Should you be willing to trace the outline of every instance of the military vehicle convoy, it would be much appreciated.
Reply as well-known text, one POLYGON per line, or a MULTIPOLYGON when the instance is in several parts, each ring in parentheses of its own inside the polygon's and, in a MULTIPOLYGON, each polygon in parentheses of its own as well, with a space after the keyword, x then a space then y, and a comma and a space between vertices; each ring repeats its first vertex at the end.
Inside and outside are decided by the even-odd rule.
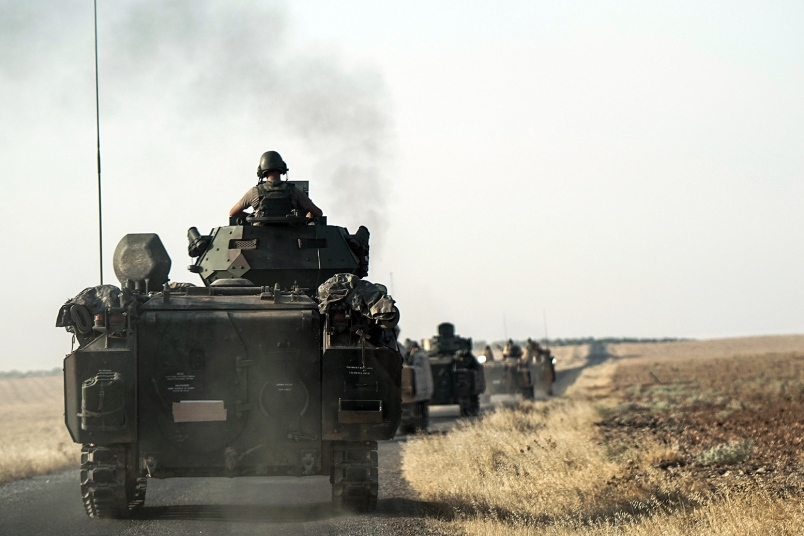
POLYGON ((412 433, 426 430, 429 426, 429 404, 434 390, 432 373, 430 361, 426 353, 422 351, 418 344, 408 339, 402 349, 403 360, 402 381, 402 418, 400 430, 405 433, 412 433))
POLYGON ((114 253, 114 270, 122 286, 103 285, 86 289, 62 307, 56 324, 72 332, 79 346, 64 359, 65 421, 74 442, 82 444, 80 487, 86 512, 90 517, 121 518, 144 501, 148 478, 272 475, 330 475, 333 505, 368 512, 376 507, 378 488, 378 441, 392 438, 400 423, 402 361, 393 331, 400 313, 383 287, 361 279, 368 273, 369 231, 363 226, 354 235, 341 227, 327 225, 324 217, 312 221, 293 213, 284 216, 250 217, 248 221, 213 229, 208 236, 190 228, 188 254, 196 259, 189 270, 200 275, 204 286, 168 283, 171 260, 156 234, 126 234, 114 253))
POLYGON ((455 335, 454 324, 441 322, 438 326, 438 335, 432 338, 423 340, 423 348, 430 360, 434 386, 434 391, 430 401, 430 405, 442 405, 459 404, 461 416, 475 416, 479 414, 480 407, 479 398, 486 388, 484 369, 472 352, 472 338, 465 338, 455 335))

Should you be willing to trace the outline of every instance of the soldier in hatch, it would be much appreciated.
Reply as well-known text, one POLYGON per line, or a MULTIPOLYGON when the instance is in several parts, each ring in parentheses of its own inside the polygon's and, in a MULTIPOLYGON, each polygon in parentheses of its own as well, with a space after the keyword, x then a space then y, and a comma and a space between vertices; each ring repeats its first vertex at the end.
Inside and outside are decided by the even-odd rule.
POLYGON ((522 350, 520 345, 514 343, 512 339, 508 339, 508 340, 503 350, 503 358, 516 358, 518 359, 522 357, 522 350))
POLYGON ((257 172, 259 180, 258 184, 250 189, 246 193, 229 211, 229 217, 243 218, 248 214, 244 211, 250 207, 254 209, 254 215, 260 217, 285 217, 294 210, 306 213, 308 218, 323 216, 322 210, 313 203, 303 191, 287 181, 283 182, 280 176, 287 173, 288 167, 277 151, 268 151, 261 156, 257 172))

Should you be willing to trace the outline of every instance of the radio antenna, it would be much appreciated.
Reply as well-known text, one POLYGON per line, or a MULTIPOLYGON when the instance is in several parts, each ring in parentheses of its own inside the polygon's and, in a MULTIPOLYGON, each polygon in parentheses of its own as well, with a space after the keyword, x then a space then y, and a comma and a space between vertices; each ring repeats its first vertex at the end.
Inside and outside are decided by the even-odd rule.
POLYGON ((98 223, 99 255, 100 284, 103 285, 103 252, 102 209, 101 167, 100 138, 99 107, 98 61, 98 42, 97 19, 97 0, 94 0, 94 14, 95 70, 96 115, 97 156, 98 192, 98 223))

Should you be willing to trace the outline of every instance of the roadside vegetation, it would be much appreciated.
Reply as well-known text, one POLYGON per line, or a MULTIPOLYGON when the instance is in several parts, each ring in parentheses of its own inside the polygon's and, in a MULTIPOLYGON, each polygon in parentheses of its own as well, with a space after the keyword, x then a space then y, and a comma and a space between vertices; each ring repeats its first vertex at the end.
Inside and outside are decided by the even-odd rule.
POLYGON ((64 424, 63 413, 63 391, 61 375, 45 374, 30 374, 26 377, 10 377, 0 378, 0 459, 0 483, 7 482, 54 471, 76 465, 80 455, 80 446, 73 443, 64 424))
POLYGON ((477 420, 463 422, 447 435, 425 435, 409 440, 403 452, 403 474, 413 488, 440 513, 429 522, 435 531, 484 535, 531 534, 669 535, 800 534, 804 521, 804 336, 794 336, 609 346, 610 359, 601 365, 583 368, 563 397, 498 409, 477 420))

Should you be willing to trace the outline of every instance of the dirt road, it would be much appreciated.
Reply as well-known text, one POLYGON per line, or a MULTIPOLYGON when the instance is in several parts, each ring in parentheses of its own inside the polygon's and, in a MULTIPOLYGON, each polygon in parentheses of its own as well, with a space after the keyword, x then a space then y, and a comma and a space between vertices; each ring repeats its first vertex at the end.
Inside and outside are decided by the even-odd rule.
MULTIPOLYGON (((327 477, 294 478, 223 478, 150 480, 145 506, 129 520, 99 520, 87 518, 82 507, 77 469, 0 486, 0 536, 51 535, 67 536, 150 535, 248 535, 252 534, 325 535, 390 535, 427 534, 424 519, 432 507, 417 500, 402 478, 400 468, 401 445, 407 440, 405 435, 397 439, 380 443, 380 492, 377 511, 369 515, 347 515, 334 512, 330 506, 330 485, 327 477)), ((434 407, 431 412, 432 430, 444 432, 453 426, 458 416, 457 407, 434 407)))
POLYGON ((556 379, 553 388, 553 393, 555 396, 562 395, 566 392, 567 388, 574 384, 584 369, 592 366, 599 365, 606 361, 610 356, 607 350, 607 344, 600 342, 595 342, 589 345, 588 352, 583 361, 573 366, 560 369, 556 371, 556 379))

